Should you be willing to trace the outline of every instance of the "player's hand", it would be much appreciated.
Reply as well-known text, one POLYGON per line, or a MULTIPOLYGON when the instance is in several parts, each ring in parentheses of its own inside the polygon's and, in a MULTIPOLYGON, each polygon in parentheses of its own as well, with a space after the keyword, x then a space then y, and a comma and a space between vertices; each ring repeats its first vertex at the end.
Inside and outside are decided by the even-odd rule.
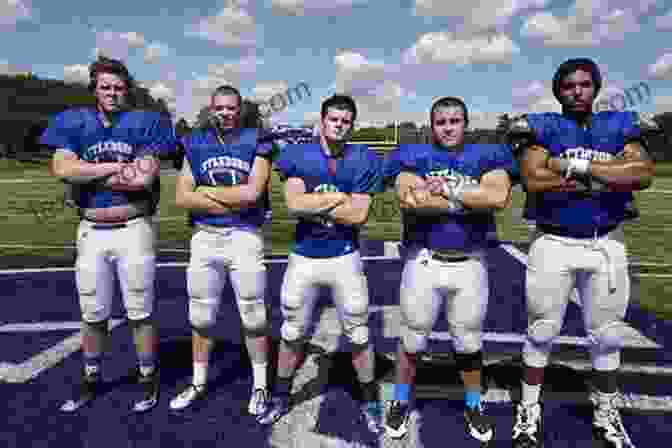
POLYGON ((436 196, 440 196, 444 193, 446 186, 445 181, 439 178, 432 178, 427 181, 427 188, 431 195, 436 196))
POLYGON ((410 187, 408 194, 411 204, 412 203, 416 206, 425 202, 428 201, 431 194, 427 186, 425 185, 419 187, 410 187))

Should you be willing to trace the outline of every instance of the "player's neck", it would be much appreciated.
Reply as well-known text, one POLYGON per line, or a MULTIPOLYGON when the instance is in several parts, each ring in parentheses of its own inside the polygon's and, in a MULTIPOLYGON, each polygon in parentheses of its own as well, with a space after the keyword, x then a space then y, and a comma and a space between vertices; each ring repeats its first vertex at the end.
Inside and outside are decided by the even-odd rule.
POLYGON ((232 138, 232 136, 240 129, 238 128, 230 128, 222 129, 216 126, 214 128, 215 135, 217 136, 218 141, 222 144, 223 144, 232 138))
POLYGON ((102 123, 105 127, 112 127, 118 120, 119 115, 122 111, 109 112, 111 111, 106 111, 101 107, 97 105, 97 112, 100 119, 102 123))
POLYGON ((323 150, 327 156, 336 158, 342 156, 345 148, 345 142, 330 141, 325 136, 320 136, 321 144, 323 150))
POLYGON ((446 146, 439 143, 439 142, 435 141, 434 146, 443 151, 445 151, 453 153, 460 153, 464 151, 465 143, 463 142, 459 144, 450 146, 446 146))

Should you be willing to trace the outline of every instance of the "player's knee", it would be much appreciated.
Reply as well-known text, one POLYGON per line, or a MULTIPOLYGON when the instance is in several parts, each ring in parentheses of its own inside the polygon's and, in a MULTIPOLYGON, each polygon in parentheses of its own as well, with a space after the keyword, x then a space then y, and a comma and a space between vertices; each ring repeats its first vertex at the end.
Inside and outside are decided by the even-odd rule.
POLYGON ((559 334, 561 330, 561 324, 558 320, 544 319, 538 319, 529 326, 527 334, 528 339, 532 344, 541 346, 550 345, 559 334))
POLYGON ((207 330, 215 325, 217 312, 216 300, 212 300, 202 299, 198 297, 191 297, 189 305, 189 320, 191 324, 195 329, 199 329, 204 331, 207 330))
POLYGON ((267 309, 266 305, 262 299, 254 299, 256 300, 242 301, 239 304, 242 325, 247 334, 264 334, 266 331, 268 322, 267 317, 267 309))
POLYGON ((367 325, 360 325, 352 328, 347 331, 346 335, 351 344, 355 346, 364 347, 368 345, 369 341, 369 329, 367 325))
POLYGON ((406 353, 415 354, 424 352, 427 348, 427 335, 424 330, 414 329, 402 324, 401 329, 401 340, 403 348, 406 353))
POLYGON ((627 339, 633 337, 634 329, 629 325, 621 320, 617 320, 602 325, 596 328, 588 330, 589 341, 600 350, 598 351, 606 352, 619 350, 623 348, 627 339))
POLYGON ((292 344, 300 343, 305 336, 305 325, 297 321, 286 321, 281 325, 281 336, 284 341, 291 345, 292 344))
POLYGON ((551 349, 551 344, 541 345, 534 345, 529 339, 525 341, 522 355, 525 366, 536 368, 543 368, 547 366, 550 357, 551 349))
POLYGON ((153 311, 155 259, 153 255, 148 255, 138 258, 129 264, 127 276, 126 309, 128 319, 132 321, 138 321, 149 318, 153 311))
POLYGON ((147 314, 149 315, 135 319, 130 319, 130 316, 129 318, 129 322, 132 328, 140 328, 149 326, 150 327, 154 325, 153 315, 151 314, 147 314))
POLYGON ((456 353, 474 353, 480 351, 482 347, 482 341, 480 329, 457 328, 453 330, 453 345, 456 353))

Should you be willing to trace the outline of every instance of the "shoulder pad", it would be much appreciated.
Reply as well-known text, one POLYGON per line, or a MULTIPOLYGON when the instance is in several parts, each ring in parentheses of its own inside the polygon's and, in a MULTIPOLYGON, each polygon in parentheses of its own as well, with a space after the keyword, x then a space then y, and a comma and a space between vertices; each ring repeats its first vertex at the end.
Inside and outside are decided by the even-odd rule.
POLYGON ((642 134, 654 133, 658 133, 662 132, 662 128, 654 119, 654 115, 651 113, 640 112, 635 114, 635 125, 640 128, 642 134))
POLYGON ((523 114, 514 117, 509 120, 507 128, 507 132, 511 134, 530 134, 534 132, 527 118, 527 114, 523 114))

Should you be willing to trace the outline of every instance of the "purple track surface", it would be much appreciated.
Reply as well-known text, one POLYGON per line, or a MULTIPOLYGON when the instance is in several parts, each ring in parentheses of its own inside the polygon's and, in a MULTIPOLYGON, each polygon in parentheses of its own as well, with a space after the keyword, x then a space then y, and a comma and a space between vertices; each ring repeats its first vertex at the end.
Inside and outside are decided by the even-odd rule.
MULTIPOLYGON (((137 391, 128 374, 136 362, 129 328, 125 323, 112 331, 111 355, 105 361, 106 394, 75 415, 63 415, 57 410, 79 380, 82 353, 78 351, 26 383, 0 383, 0 445, 4 447, 88 447, 102 448, 141 447, 223 446, 268 447, 267 434, 244 412, 251 384, 251 371, 241 339, 239 317, 232 301, 224 299, 217 328, 218 345, 213 355, 215 377, 208 400, 197 409, 176 414, 169 411, 168 402, 191 378, 191 347, 187 311, 185 267, 163 267, 158 270, 156 314, 161 330, 162 393, 159 406, 146 415, 130 415, 129 404, 137 391)), ((0 273, 0 286, 5 302, 1 325, 44 322, 76 322, 80 318, 74 292, 74 273, 70 271, 45 271, 34 273, 0 273)), ((490 280, 491 294, 485 331, 524 334, 526 320, 524 297, 524 267, 501 248, 492 248, 490 256, 490 280)), ((465 434, 461 418, 462 404, 459 400, 426 397, 417 400, 423 423, 418 433, 423 447, 444 447, 448 436, 454 447, 477 447, 465 434)), ((548 402, 545 409, 547 447, 592 447, 590 428, 591 409, 584 405, 571 405, 548 402)), ((660 321, 637 307, 637 282, 633 279, 633 299, 626 319, 645 336, 661 345, 663 349, 629 349, 624 351, 623 362, 653 366, 672 366, 672 322, 660 321)), ((22 332, 0 332, 1 350, 0 363, 21 363, 78 331, 74 330, 22 332)), ((341 389, 355 395, 352 382, 354 376, 347 352, 321 355, 319 378, 299 391, 299 400, 308 400, 326 389, 341 389)), ((623 411, 624 418, 637 447, 659 446, 665 436, 672 437, 669 412, 623 411)), ((401 268, 399 260, 376 260, 365 263, 373 305, 396 305, 401 268)), ((352 431, 352 401, 327 399, 322 403, 315 431, 350 440, 352 431)), ((520 371, 516 356, 521 346, 489 342, 485 352, 511 353, 512 362, 490 365, 485 372, 491 384, 506 388, 518 387, 520 371)), ((667 376, 639 373, 621 374, 623 392, 657 396, 672 396, 672 381, 667 376)), ((383 354, 395 352, 396 339, 383 337, 381 313, 372 313, 371 327, 378 358, 378 378, 390 380, 393 365, 383 354)), ((585 373, 554 365, 548 372, 548 388, 556 392, 580 392, 585 389, 585 373)), ((496 439, 491 446, 509 446, 513 412, 510 403, 487 406, 497 425, 496 439)), ((281 279, 285 269, 284 263, 269 264, 269 296, 272 309, 273 334, 278 336, 280 323, 279 296, 281 279)), ((457 385, 457 375, 451 367, 426 364, 418 372, 418 384, 457 385)), ((578 306, 571 305, 562 334, 584 337, 578 306)), ((431 342, 430 351, 439 354, 450 352, 450 342, 431 342)), ((123 311, 117 299, 112 318, 123 318, 123 311)), ((338 446, 383 446, 381 442, 363 441, 360 445, 344 444, 338 446)), ((435 331, 448 331, 441 315, 435 331)), ((329 304, 329 293, 325 291, 319 302, 329 304)), ((568 352, 580 356, 582 349, 569 347, 568 352)), ((232 298, 232 292, 227 288, 224 298, 232 298)))

